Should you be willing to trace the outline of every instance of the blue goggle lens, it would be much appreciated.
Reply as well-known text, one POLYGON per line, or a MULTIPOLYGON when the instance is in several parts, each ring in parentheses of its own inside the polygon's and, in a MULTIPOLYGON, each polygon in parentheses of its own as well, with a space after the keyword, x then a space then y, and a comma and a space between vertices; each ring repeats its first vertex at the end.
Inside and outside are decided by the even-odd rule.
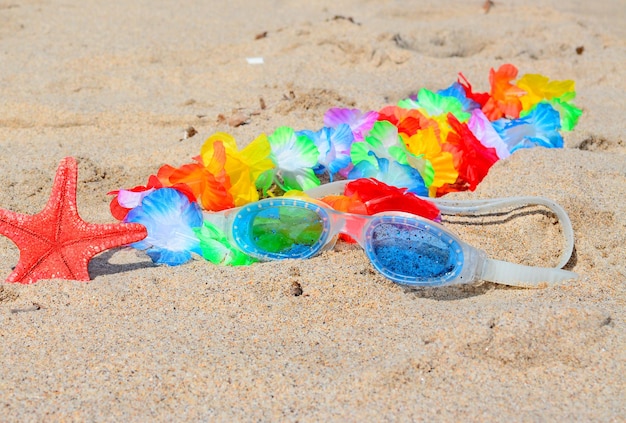
POLYGON ((368 231, 369 241, 368 252, 373 263, 380 272, 394 281, 404 284, 430 286, 440 285, 456 277, 462 269, 463 261, 463 255, 461 247, 455 239, 436 227, 419 222, 406 219, 402 222, 392 222, 393 219, 383 218, 380 222, 374 223, 368 231))

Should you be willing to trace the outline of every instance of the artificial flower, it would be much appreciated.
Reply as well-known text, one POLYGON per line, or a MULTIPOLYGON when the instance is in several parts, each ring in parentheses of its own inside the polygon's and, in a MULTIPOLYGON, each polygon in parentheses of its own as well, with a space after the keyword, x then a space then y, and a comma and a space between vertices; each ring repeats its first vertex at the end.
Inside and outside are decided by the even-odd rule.
POLYGON ((405 188, 389 185, 373 178, 367 179, 359 179, 349 182, 344 189, 344 196, 351 197, 357 196, 366 208, 367 214, 372 215, 380 212, 389 211, 400 211, 418 215, 433 220, 437 219, 440 213, 435 204, 419 197, 405 188))
POLYGON ((351 195, 340 194, 336 195, 327 195, 320 200, 322 201, 334 209, 339 211, 351 213, 356 214, 361 214, 365 215, 369 214, 366 207, 358 196, 357 194, 351 195))
POLYGON ((124 221, 131 223, 140 223, 146 227, 148 234, 146 238, 130 245, 136 248, 145 251, 155 263, 165 264, 173 266, 183 264, 192 258, 192 253, 201 254, 199 241, 194 232, 194 228, 199 228, 202 224, 202 212, 196 202, 190 202, 184 194, 173 188, 160 188, 152 192, 143 198, 141 205, 137 206, 128 213, 124 221))
POLYGON ((377 167, 377 160, 382 158, 397 161, 402 164, 406 164, 406 148, 402 143, 396 127, 388 121, 377 121, 363 142, 357 142, 353 143, 350 155, 351 155, 352 162, 355 166, 364 161, 366 161, 377 167))
MULTIPOLYGON (((439 210, 434 204, 417 196, 406 189, 386 184, 373 178, 362 178, 348 182, 345 187, 343 195, 329 195, 320 200, 336 210, 355 214, 370 215, 386 211, 398 211, 410 213, 434 220, 439 220, 439 210)), ((351 237, 341 234, 340 239, 349 242, 355 242, 351 237)))
POLYGON ((489 93, 477 93, 473 92, 473 89, 467 78, 461 73, 458 73, 458 83, 462 86, 465 92, 466 97, 474 101, 482 108, 489 101, 490 97, 489 93))
POLYGON ((571 131, 577 123, 578 119, 582 113, 581 109, 570 103, 576 96, 574 80, 550 81, 547 77, 537 74, 526 74, 515 84, 527 92, 520 99, 524 109, 520 116, 522 117, 529 113, 532 108, 540 102, 545 101, 549 102, 552 107, 559 112, 561 119, 561 129, 567 131, 571 131))
POLYGON ((407 109, 419 109, 424 112, 430 117, 445 116, 450 113, 456 116, 460 121, 464 122, 468 120, 471 115, 463 109, 463 104, 455 97, 450 97, 435 93, 423 87, 417 94, 417 101, 410 98, 398 101, 398 106, 407 109))
MULTIPOLYGON (((449 123, 453 130, 449 133, 447 142, 442 145, 443 150, 452 153, 454 160, 454 164, 458 171, 460 180, 457 184, 462 184, 467 186, 472 192, 487 174, 492 165, 498 160, 498 156, 494 148, 486 147, 476 138, 469 128, 466 123, 461 123, 452 114, 448 114, 448 119, 449 123)), ((452 186, 456 184, 449 184, 452 186)))
POLYGON ((573 130, 582 114, 582 110, 571 103, 576 94, 573 92, 569 92, 558 98, 553 98, 549 103, 559 112, 560 116, 561 129, 565 131, 569 131, 573 130))
MULTIPOLYGON (((146 186, 139 186, 129 189, 122 189, 109 192, 108 194, 114 196, 110 203, 110 209, 112 216, 119 220, 123 220, 131 209, 141 205, 143 198, 164 185, 161 182, 155 175, 150 175, 148 182, 146 186)), ((191 201, 195 201, 195 197, 187 185, 183 184, 174 184, 172 187, 178 190, 185 195, 191 201)))
POLYGON ((436 189, 447 183, 453 183, 457 180, 458 172, 454 166, 453 156, 448 152, 443 151, 432 127, 419 131, 410 137, 400 134, 408 150, 411 154, 406 156, 408 163, 419 171, 423 179, 431 194, 435 193, 436 189))
POLYGON ((526 74, 519 79, 516 84, 518 87, 525 91, 525 94, 520 97, 520 101, 524 110, 529 110, 541 101, 560 97, 569 92, 574 92, 575 88, 575 84, 573 80, 554 81, 550 81, 548 77, 538 74, 526 74))
POLYGON ((331 108, 324 114, 324 125, 327 127, 337 127, 342 124, 348 124, 350 127, 354 135, 354 141, 357 142, 362 141, 378 119, 378 113, 374 111, 363 112, 357 109, 339 108, 331 108))
POLYGON ((325 127, 316 132, 306 130, 297 132, 297 135, 304 135, 313 141, 319 151, 318 162, 315 170, 317 174, 328 172, 331 182, 333 179, 333 175, 345 169, 351 164, 350 151, 354 138, 353 132, 348 124, 340 124, 335 128, 325 127))
POLYGON ((285 191, 292 189, 305 190, 318 186, 320 182, 316 176, 313 169, 318 161, 319 152, 313 141, 307 137, 303 135, 298 136, 292 128, 284 126, 276 129, 268 138, 271 149, 271 158, 275 164, 275 168, 271 170, 274 182, 278 185, 285 191))
POLYGON ((368 178, 374 178, 389 185, 393 185, 397 187, 405 188, 410 192, 423 196, 428 196, 428 190, 421 175, 418 170, 406 164, 402 164, 394 160, 390 160, 386 158, 378 158, 374 152, 370 151, 369 153, 375 161, 374 163, 368 160, 363 160, 356 164, 348 176, 349 179, 368 178))
POLYGON ((455 97, 451 96, 446 96, 435 93, 423 87, 418 93, 416 101, 410 98, 402 100, 398 103, 398 107, 410 109, 418 109, 424 112, 429 117, 445 116, 449 113, 453 114, 461 121, 467 121, 471 114, 464 110, 463 104, 455 97))
POLYGON ((252 257, 244 253, 232 245, 225 234, 210 222, 205 221, 202 226, 198 228, 194 228, 194 232, 199 240, 201 252, 202 256, 207 260, 218 265, 226 265, 237 266, 248 265, 258 261, 252 257))
POLYGON ((230 193, 231 185, 230 179, 224 167, 226 160, 226 154, 224 146, 221 141, 216 141, 213 146, 212 155, 205 154, 203 158, 197 158, 197 163, 187 164, 177 168, 167 165, 162 166, 157 173, 158 178, 162 181, 165 186, 171 186, 177 183, 183 183, 187 185, 205 210, 214 211, 222 210, 234 207, 235 203, 233 197, 230 193))
POLYGON ((414 135, 418 130, 432 127, 436 135, 440 140, 440 132, 439 123, 433 119, 426 116, 417 109, 407 109, 396 106, 387 106, 379 111, 379 121, 387 121, 396 127, 399 134, 403 133, 409 136, 414 135))
POLYGON ((536 105, 528 114, 521 118, 513 120, 504 119, 493 122, 493 126, 498 132, 511 153, 521 148, 527 148, 538 146, 549 148, 563 147, 563 138, 559 132, 560 126, 560 115, 548 102, 543 102, 536 105))
POLYGON ((448 88, 441 90, 437 91, 437 94, 444 97, 452 97, 459 101, 461 104, 463 111, 470 113, 474 110, 481 107, 476 101, 468 97, 464 88, 459 82, 453 82, 448 88))
POLYGON ((493 121, 503 117, 514 118, 518 118, 523 106, 519 98, 527 93, 522 89, 512 84, 511 81, 517 77, 518 71, 516 67, 510 64, 503 64, 496 72, 492 67, 489 77, 491 87, 489 100, 484 105, 482 109, 489 120, 493 121))
MULTIPOLYGON (((219 132, 209 137, 201 148, 202 163, 211 163, 213 158, 220 154, 219 150, 219 143, 223 146, 225 155, 224 170, 228 178, 229 183, 226 187, 235 207, 241 206, 259 200, 259 195, 257 189, 256 182, 263 173, 272 169, 274 164, 270 157, 271 148, 266 136, 262 134, 241 150, 238 149, 235 139, 231 135, 219 132)), ((219 210, 215 208, 211 210, 219 210)))
POLYGON ((490 147, 495 149, 499 158, 502 159, 507 158, 510 154, 507 146, 494 128, 492 124, 484 114, 481 109, 475 109, 472 111, 472 115, 468 123, 468 127, 479 141, 486 147, 490 147))

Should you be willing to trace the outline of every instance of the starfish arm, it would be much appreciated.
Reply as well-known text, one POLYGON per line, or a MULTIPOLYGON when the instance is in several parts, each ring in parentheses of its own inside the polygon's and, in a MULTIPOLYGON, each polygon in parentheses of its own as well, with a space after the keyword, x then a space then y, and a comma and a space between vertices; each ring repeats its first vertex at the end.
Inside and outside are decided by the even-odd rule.
POLYGON ((39 214, 27 215, 0 209, 0 233, 11 239, 20 250, 20 258, 14 270, 7 278, 7 282, 33 283, 41 279, 51 279, 55 278, 86 281, 90 280, 88 269, 88 263, 95 255, 108 249, 138 241, 146 237, 147 231, 143 225, 123 223, 109 224, 94 224, 85 222, 78 214, 76 199, 77 177, 78 167, 75 159, 68 157, 60 161, 49 202, 39 214))

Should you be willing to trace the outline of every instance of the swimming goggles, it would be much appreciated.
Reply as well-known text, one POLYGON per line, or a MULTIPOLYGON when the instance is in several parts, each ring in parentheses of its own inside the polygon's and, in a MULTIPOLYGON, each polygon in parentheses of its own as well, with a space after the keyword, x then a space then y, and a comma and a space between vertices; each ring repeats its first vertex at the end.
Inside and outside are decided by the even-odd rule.
MULTIPOLYGON (((222 230, 233 244, 243 252, 262 261, 309 258, 333 247, 340 232, 349 235, 362 247, 373 265, 382 275, 399 284, 416 287, 435 287, 476 282, 480 280, 521 287, 541 287, 577 278, 576 273, 561 269, 568 262, 573 250, 574 238, 570 219, 567 214, 557 203, 543 197, 517 197, 470 201, 424 198, 435 203, 444 215, 463 215, 481 213, 503 208, 530 205, 543 205, 553 211, 560 220, 566 243, 557 268, 533 267, 488 258, 485 252, 469 245, 441 224, 405 212, 384 212, 369 216, 340 212, 319 201, 300 197, 278 197, 263 200, 241 207, 219 212, 204 212, 204 220, 222 230)), ((341 191, 346 181, 339 181, 306 191, 308 195, 320 197, 341 191)))

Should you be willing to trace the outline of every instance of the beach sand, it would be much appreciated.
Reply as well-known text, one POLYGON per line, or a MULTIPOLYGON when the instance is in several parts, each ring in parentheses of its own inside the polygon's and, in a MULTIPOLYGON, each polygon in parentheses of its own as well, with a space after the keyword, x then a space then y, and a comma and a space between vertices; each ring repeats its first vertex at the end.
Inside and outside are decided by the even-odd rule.
MULTIPOLYGON (((8 421, 482 421, 624 421, 626 417, 626 144, 624 140, 626 107, 626 11, 622 0, 496 2, 486 14, 481 1, 369 1, 341 0, 313 2, 261 1, 98 1, 0 0, 0 207, 24 213, 38 213, 47 201, 59 160, 74 155, 79 163, 78 207, 83 219, 97 223, 111 222, 108 191, 140 185, 164 163, 179 166, 197 154, 205 139, 216 131, 230 132, 242 146, 284 124, 299 129, 318 129, 328 107, 379 109, 423 88, 445 89, 462 71, 479 92, 487 90, 489 69, 511 62, 521 71, 576 81, 576 104, 585 111, 575 131, 564 133, 566 148, 523 150, 496 164, 475 191, 452 195, 456 198, 484 198, 515 195, 543 195, 561 203, 571 216, 576 236, 575 255, 568 266, 581 278, 558 287, 534 290, 514 289, 493 284, 435 289, 408 290, 377 275, 361 250, 345 243, 311 260, 256 264, 241 268, 220 267, 198 260, 176 267, 158 267, 135 249, 115 249, 95 257, 90 264, 91 283, 45 279, 33 285, 0 284, 0 421, 8 421), (228 126, 232 115, 243 115, 247 125, 228 126), (292 283, 302 286, 303 295, 293 296, 292 283), (263 57, 264 64, 248 64, 246 58, 263 57), (199 133, 183 140, 189 125, 199 133)), ((443 223, 493 257, 533 265, 555 265, 562 237, 551 216, 540 209, 526 209, 482 220, 452 219, 443 223)), ((4 280, 18 261, 19 251, 9 239, 0 236, 0 274, 4 280)))

